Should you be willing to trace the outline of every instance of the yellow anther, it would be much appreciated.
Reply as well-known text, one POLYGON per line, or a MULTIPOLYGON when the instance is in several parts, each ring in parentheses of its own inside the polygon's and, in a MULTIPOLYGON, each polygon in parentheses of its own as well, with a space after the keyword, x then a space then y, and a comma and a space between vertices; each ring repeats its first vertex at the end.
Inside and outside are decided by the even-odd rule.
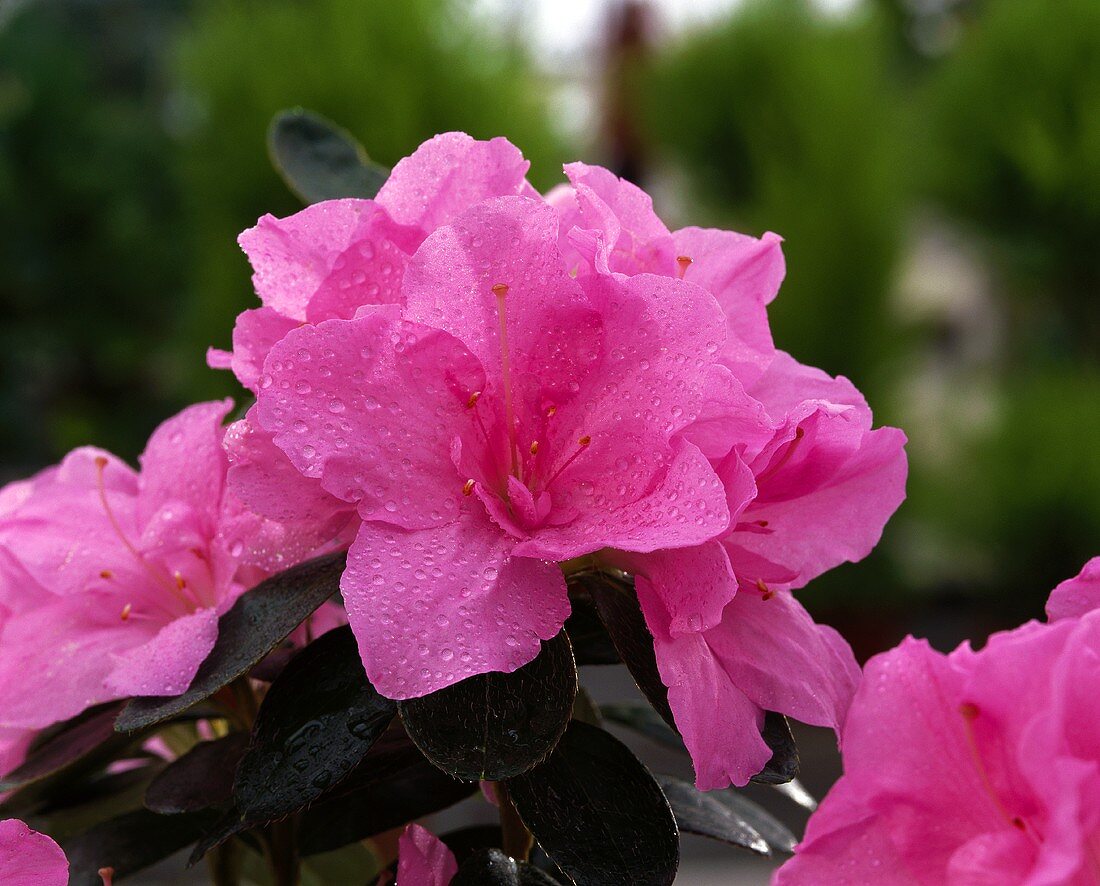
POLYGON ((537 440, 531 443, 529 452, 533 457, 538 453, 539 444, 537 440))
POLYGON ((100 455, 95 457, 94 463, 98 469, 103 470, 108 464, 108 459, 104 456, 100 455))
POLYGON ((475 391, 469 396, 466 406, 469 410, 470 409, 474 408, 479 399, 481 395, 481 391, 475 391))
POLYGON ((766 601, 773 597, 775 592, 767 586, 763 579, 758 578, 756 582, 756 586, 762 595, 762 600, 766 601))
POLYGON ((176 571, 173 576, 177 587, 181 590, 186 587, 186 582, 184 578, 180 572, 176 571))
POLYGON ((547 418, 553 417, 556 412, 556 406, 551 406, 546 412, 547 418))
POLYGON ((463 495, 467 496, 471 495, 475 486, 475 479, 468 479, 465 483, 462 490, 463 495))
POLYGON ((679 269, 678 276, 682 279, 684 276, 688 267, 693 263, 693 259, 689 256, 681 255, 676 258, 676 261, 679 269))
POLYGON ((104 569, 99 574, 100 578, 105 579, 110 579, 113 577, 113 573, 109 570, 104 569))
POLYGON ((578 439, 578 444, 583 447, 587 447, 591 442, 591 437, 588 435, 584 435, 578 439))
POLYGON ((128 603, 122 608, 120 617, 123 622, 127 621, 130 616, 132 609, 132 604, 128 603))
POLYGON ((509 285, 502 283, 496 283, 491 288, 491 290, 497 298, 503 297, 509 292, 509 285))

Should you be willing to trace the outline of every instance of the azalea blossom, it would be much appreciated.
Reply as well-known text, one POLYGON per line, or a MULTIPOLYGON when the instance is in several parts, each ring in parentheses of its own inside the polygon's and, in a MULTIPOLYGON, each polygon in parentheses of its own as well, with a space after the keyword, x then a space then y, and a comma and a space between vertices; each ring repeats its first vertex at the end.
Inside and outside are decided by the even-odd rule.
POLYGON ((10 614, 0 622, 0 727, 37 728, 70 717, 96 703, 137 695, 173 695, 185 690, 217 638, 217 620, 243 592, 273 570, 290 566, 321 542, 311 526, 299 531, 250 514, 227 490, 222 421, 233 404, 227 401, 194 405, 161 425, 149 440, 139 473, 107 452, 86 446, 71 453, 58 465, 0 492, 0 601, 10 614))
POLYGON ((69 865, 64 853, 49 836, 32 830, 23 822, 16 819, 0 820, 0 881, 7 886, 65 886, 69 881, 69 865))
MULTIPOLYGON (((1046 624, 1030 622, 1015 630, 993 635, 979 652, 964 644, 946 656, 911 638, 869 662, 843 731, 844 774, 812 818, 795 857, 776 874, 776 884, 861 883, 904 884, 1094 884, 1100 881, 1100 747, 1094 727, 1100 690, 1100 612, 1093 609, 1046 624)), ((1064 584, 1051 597, 1065 596, 1064 584)))
POLYGON ((835 632, 815 624, 789 593, 832 566, 867 555, 905 493, 904 435, 894 429, 872 429, 870 409, 851 383, 797 363, 773 346, 766 311, 785 274, 780 238, 695 228, 669 232, 643 191, 598 167, 569 164, 570 183, 541 198, 522 179, 528 166, 512 146, 450 133, 427 143, 397 167, 376 201, 331 201, 281 221, 268 218, 242 236, 261 301, 281 318, 264 333, 244 314, 235 333, 234 368, 258 396, 257 405, 229 433, 230 483, 248 507, 279 520, 363 520, 342 585, 369 674, 384 693, 409 698, 483 670, 518 668, 560 627, 568 607, 558 570, 547 566, 581 556, 634 573, 675 715, 695 760, 700 787, 744 783, 771 754, 758 733, 766 709, 837 728, 859 677, 853 657, 835 632), (747 665, 714 650, 736 648, 759 603, 776 600, 760 612, 775 642, 747 665), (695 482, 707 524, 684 532, 685 509, 674 498, 695 482), (406 250, 377 245, 394 222, 421 226, 406 250), (382 248, 392 265, 388 290, 360 258, 382 248), (399 213, 388 201, 411 190, 422 194, 423 213, 399 213), (732 728, 717 735, 707 727, 716 698, 732 728), (691 350, 668 363, 692 325, 691 350), (635 312, 649 325, 638 334, 630 328, 635 312), (452 162, 476 154, 482 166, 452 162))
POLYGON ((1062 582, 1053 590, 1046 604, 1046 612, 1050 621, 1082 615, 1100 607, 1100 557, 1095 557, 1088 561, 1077 576, 1062 582))

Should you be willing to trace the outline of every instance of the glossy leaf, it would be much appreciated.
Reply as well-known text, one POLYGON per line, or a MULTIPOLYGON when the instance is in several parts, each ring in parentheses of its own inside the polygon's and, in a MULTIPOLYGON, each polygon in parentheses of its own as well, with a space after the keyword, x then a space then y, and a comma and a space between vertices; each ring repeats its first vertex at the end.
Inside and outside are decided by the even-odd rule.
POLYGON ((774 816, 749 799, 732 789, 709 792, 708 796, 713 798, 725 806, 733 816, 745 822, 757 831, 773 851, 788 853, 792 852, 797 840, 794 834, 774 816))
POLYGON ((661 718, 652 707, 639 704, 619 703, 607 703, 598 707, 604 719, 610 722, 627 728, 664 747, 687 753, 682 737, 661 718))
POLYGON ((249 736, 245 733, 234 733, 219 739, 202 742, 166 767, 147 788, 144 801, 146 808, 161 814, 174 814, 196 811, 226 805, 231 801, 234 777, 238 764, 246 749, 249 736))
POLYGON ((491 848, 477 851, 463 863, 451 881, 450 886, 559 886, 556 880, 537 868, 524 862, 518 862, 506 855, 499 849, 491 848))
POLYGON ((680 831, 711 838, 747 849, 761 855, 770 855, 770 847, 757 830, 720 800, 708 793, 699 791, 689 782, 669 776, 655 775, 671 807, 680 831))
POLYGON ((268 136, 268 146, 272 162, 290 189, 307 204, 345 197, 374 198, 388 177, 388 170, 370 161, 363 147, 345 130, 320 115, 299 108, 278 113, 270 125, 268 136))
POLYGON ((255 823, 280 819, 309 804, 352 772, 396 715, 396 703, 380 695, 366 678, 354 634, 348 625, 326 633, 295 656, 271 686, 259 710, 248 749, 239 764, 233 788, 234 801, 246 822, 255 823))
POLYGON ((303 563, 270 577, 240 597, 231 609, 219 619, 218 638, 210 654, 200 667, 188 690, 177 697, 145 697, 132 700, 123 710, 116 724, 118 731, 133 731, 168 719, 213 694, 247 672, 260 661, 339 588, 339 580, 346 562, 345 553, 333 553, 303 563))
POLYGON ((304 856, 333 850, 352 842, 368 838, 421 817, 444 809, 476 793, 477 785, 452 778, 428 762, 396 723, 375 746, 352 775, 334 790, 321 798, 302 813, 299 830, 300 851, 304 856))
POLYGON ((61 844, 70 862, 70 886, 102 886, 98 871, 102 867, 113 867, 117 879, 138 871, 175 853, 196 840, 211 819, 207 813, 162 816, 147 810, 137 810, 106 821, 61 844))
POLYGON ((24 762, 0 781, 0 793, 20 788, 54 775, 79 762, 89 763, 93 761, 110 759, 134 743, 134 737, 117 735, 113 724, 124 704, 120 702, 96 706, 67 721, 44 732, 30 749, 24 762))
POLYGON ((527 773, 508 780, 508 792, 523 821, 555 864, 579 886, 667 886, 673 882, 679 862, 678 830, 669 804, 655 779, 621 742, 597 727, 574 721, 546 762, 527 773))
POLYGON ((654 640, 648 629, 631 581, 604 573, 593 573, 584 579, 584 586, 594 601, 600 616, 616 649, 638 686, 654 708, 671 728, 676 727, 668 699, 667 689, 661 680, 654 651, 654 640))
POLYGON ((402 719, 409 735, 429 760, 453 777, 466 780, 501 780, 528 770, 544 760, 558 742, 569 721, 578 686, 576 668, 567 634, 563 631, 545 643, 536 659, 511 673, 495 672, 477 675, 429 695, 399 703, 402 719))
POLYGON ((796 745, 788 721, 783 715, 770 711, 765 713, 765 719, 762 731, 762 737, 774 754, 761 772, 752 777, 752 781, 763 784, 776 785, 789 782, 797 776, 799 769, 799 759, 796 745))

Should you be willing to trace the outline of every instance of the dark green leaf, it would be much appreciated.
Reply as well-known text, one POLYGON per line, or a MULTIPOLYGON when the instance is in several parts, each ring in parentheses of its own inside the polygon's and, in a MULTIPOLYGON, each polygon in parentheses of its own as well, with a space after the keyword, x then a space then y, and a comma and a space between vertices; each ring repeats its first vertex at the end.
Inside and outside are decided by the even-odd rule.
POLYGON ((620 663, 621 659, 599 616, 594 603, 587 594, 578 594, 571 597, 571 613, 564 626, 572 644, 575 659, 578 665, 611 665, 620 663))
POLYGON ((673 882, 679 862, 678 830, 667 800, 651 774, 620 741, 598 728, 574 720, 547 761, 529 772, 508 780, 508 791, 521 818, 556 865, 579 886, 666 886, 673 882))
POLYGON ((539 869, 524 862, 517 862, 498 849, 492 848, 477 851, 463 863, 452 880, 450 886, 558 886, 557 881, 539 869))
POLYGON ((188 862, 188 867, 192 866, 199 862, 207 853, 235 835, 247 830, 248 826, 242 819, 240 812, 233 806, 221 813, 220 817, 215 818, 212 822, 208 819, 206 827, 202 830, 201 837, 191 853, 188 862))
POLYGON ((592 598, 615 647, 638 686, 657 712, 672 728, 676 729, 668 698, 667 689, 661 680, 656 661, 653 638, 648 629, 631 581, 604 573, 595 573, 586 575, 582 583, 592 598))
POLYGON ((661 787, 672 809, 680 831, 711 838, 744 848, 761 855, 770 855, 770 847, 758 831, 720 800, 710 794, 698 790, 688 782, 670 776, 656 775, 654 777, 661 787))
POLYGON ((396 723, 370 752, 353 774, 334 790, 324 796, 303 812, 300 822, 299 838, 302 855, 309 855, 330 851, 352 842, 367 838, 448 807, 473 794, 477 785, 453 779, 428 762, 396 723))
POLYGON ((787 853, 792 852, 797 840, 793 833, 772 815, 734 790, 727 789, 709 792, 708 795, 724 805, 732 815, 748 824, 760 834, 772 850, 787 853))
POLYGON ((133 699, 122 711, 115 728, 120 731, 133 731, 168 719, 213 694, 247 672, 274 648, 339 588, 339 580, 346 562, 345 553, 334 553, 305 562, 268 578, 241 596, 230 610, 219 619, 218 638, 212 651, 200 667, 188 690, 180 696, 168 698, 148 697, 133 699))
POLYGON ((388 177, 388 170, 370 161, 364 149, 348 132, 320 115, 299 108, 278 113, 270 125, 268 136, 269 152, 273 163, 290 189, 307 204, 345 197, 374 198, 388 177))
POLYGON ((763 784, 776 785, 789 782, 797 776, 799 769, 799 759, 796 745, 787 720, 783 715, 768 711, 765 715, 762 737, 774 754, 760 773, 752 777, 752 781, 763 784))
POLYGON ((121 878, 166 858, 198 839, 210 817, 205 813, 165 816, 159 815, 147 810, 137 810, 99 824, 62 844, 70 865, 70 886, 101 886, 98 869, 108 867, 114 868, 116 878, 121 878))
POLYGON ((94 707, 44 733, 31 748, 25 761, 0 782, 0 793, 13 790, 49 777, 79 762, 84 763, 100 762, 113 758, 135 742, 134 736, 120 736, 114 730, 114 722, 123 705, 122 701, 94 707))
POLYGON ((246 822, 257 823, 281 819, 310 803, 353 771, 396 715, 396 703, 381 696, 366 679, 355 637, 348 626, 327 632, 295 656, 271 686, 259 710, 248 748, 238 767, 232 794, 246 822))
POLYGON ((248 744, 248 734, 234 733, 217 740, 202 742, 166 767, 151 783, 145 795, 145 807, 160 814, 173 814, 196 811, 228 804, 232 798, 233 781, 237 766, 248 744))
POLYGON ((632 730, 658 744, 671 749, 686 752, 686 748, 680 734, 672 729, 656 712, 652 707, 639 704, 617 703, 610 703, 599 706, 600 713, 606 720, 632 730))
POLYGON ((578 684, 575 664, 567 635, 562 631, 554 639, 543 642, 540 654, 531 662, 510 674, 495 672, 477 675, 429 695, 399 703, 402 719, 410 737, 430 760, 453 777, 468 780, 500 780, 525 771, 544 760, 557 743, 569 721, 578 684))

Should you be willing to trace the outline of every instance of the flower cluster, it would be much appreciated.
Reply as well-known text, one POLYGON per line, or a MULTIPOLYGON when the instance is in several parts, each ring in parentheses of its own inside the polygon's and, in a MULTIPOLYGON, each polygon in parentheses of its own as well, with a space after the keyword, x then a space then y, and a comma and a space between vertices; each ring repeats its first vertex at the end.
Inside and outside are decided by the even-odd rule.
MULTIPOLYGON (((766 312, 785 275, 780 239, 697 228, 667 229, 644 192, 599 167, 569 164, 567 182, 543 197, 526 182, 527 162, 512 144, 451 133, 435 137, 397 165, 374 199, 331 199, 282 220, 267 215, 240 237, 262 306, 239 315, 229 351, 209 351, 210 366, 230 369, 255 399, 242 417, 226 426, 230 402, 196 404, 163 424, 150 439, 138 472, 97 448, 78 449, 59 465, 0 491, 0 763, 9 770, 21 759, 32 732, 114 699, 185 692, 217 641, 220 618, 259 581, 309 557, 347 549, 340 592, 369 683, 386 699, 414 700, 480 674, 515 672, 561 632, 571 609, 569 577, 593 569, 631 575, 676 726, 692 756, 699 789, 745 784, 773 754, 760 734, 767 711, 839 729, 861 674, 839 634, 814 622, 792 593, 826 570, 867 555, 904 495, 906 462, 900 430, 872 427, 871 410, 851 382, 800 364, 773 344, 766 312)), ((440 855, 427 836, 413 830, 404 840, 403 867, 440 855)))

